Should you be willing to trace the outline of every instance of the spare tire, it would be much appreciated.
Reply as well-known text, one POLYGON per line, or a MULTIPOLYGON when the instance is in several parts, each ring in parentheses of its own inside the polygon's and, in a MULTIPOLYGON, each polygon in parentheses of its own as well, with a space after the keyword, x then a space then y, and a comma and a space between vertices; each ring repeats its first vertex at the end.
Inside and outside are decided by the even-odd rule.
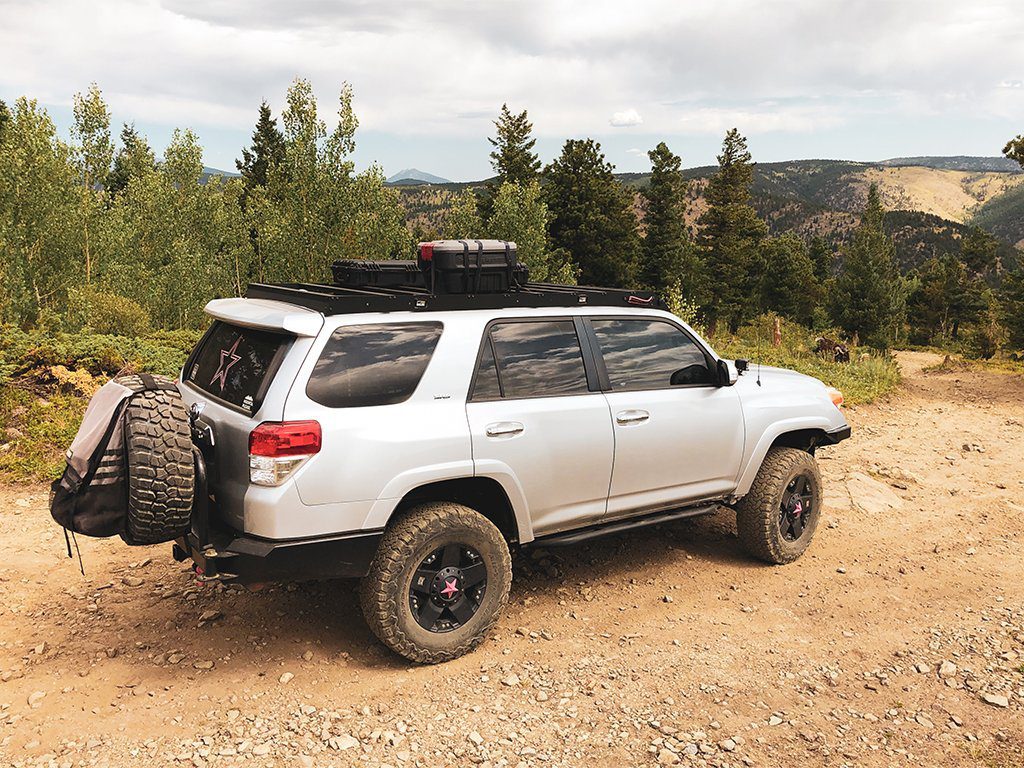
MULTIPOLYGON (((143 390, 131 398, 125 412, 124 430, 127 483, 127 514, 122 538, 128 545, 146 545, 167 542, 184 535, 190 526, 195 480, 191 436, 187 412, 176 388, 143 390)), ((136 390, 142 389, 142 382, 136 375, 117 378, 119 383, 136 390)), ((173 386, 173 382, 165 377, 153 376, 157 382, 173 386)))

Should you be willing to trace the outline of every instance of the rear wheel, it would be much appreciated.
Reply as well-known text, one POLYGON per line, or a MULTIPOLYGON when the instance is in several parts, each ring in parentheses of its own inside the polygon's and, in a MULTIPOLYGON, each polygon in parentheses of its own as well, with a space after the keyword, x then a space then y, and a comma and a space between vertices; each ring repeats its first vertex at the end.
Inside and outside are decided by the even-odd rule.
POLYGON ((779 447, 769 450, 756 476, 750 491, 736 505, 738 535, 743 546, 751 555, 774 564, 784 564, 794 561, 803 554, 812 539, 820 517, 822 496, 820 472, 813 455, 799 449, 779 447))
POLYGON ((456 658, 476 647, 489 633, 507 602, 511 581, 511 557, 503 535, 490 521, 468 507, 452 503, 431 503, 412 508, 386 530, 370 569, 360 585, 360 598, 365 619, 376 636, 391 649, 410 660, 422 663, 437 663, 456 658))

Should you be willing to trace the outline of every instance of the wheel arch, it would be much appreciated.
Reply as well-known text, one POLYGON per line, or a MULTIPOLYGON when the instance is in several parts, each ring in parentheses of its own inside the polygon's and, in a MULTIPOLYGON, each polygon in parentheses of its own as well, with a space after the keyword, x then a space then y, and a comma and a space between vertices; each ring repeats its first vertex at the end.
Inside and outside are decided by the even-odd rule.
POLYGON ((420 504, 433 501, 446 501, 460 503, 476 511, 494 524, 509 543, 518 543, 523 541, 523 534, 512 503, 506 491, 500 482, 494 478, 482 476, 474 476, 441 480, 423 484, 407 492, 396 505, 391 515, 391 519, 408 509, 420 504))
POLYGON ((740 474, 735 493, 738 498, 748 493, 758 471, 770 449, 777 446, 797 448, 812 454, 819 445, 836 443, 832 426, 817 419, 794 419, 776 423, 761 436, 750 455, 740 474))

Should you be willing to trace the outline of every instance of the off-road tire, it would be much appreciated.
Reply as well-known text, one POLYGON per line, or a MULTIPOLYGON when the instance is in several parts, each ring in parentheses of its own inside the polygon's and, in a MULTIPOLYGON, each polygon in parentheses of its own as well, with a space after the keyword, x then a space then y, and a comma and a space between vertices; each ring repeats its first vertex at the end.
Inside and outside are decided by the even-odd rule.
MULTIPOLYGON (((125 411, 124 432, 126 457, 127 513, 122 539, 129 545, 148 545, 171 541, 183 535, 189 529, 194 487, 194 467, 189 423, 186 409, 176 389, 158 389, 141 392, 132 397, 125 411)), ((141 385, 137 377, 125 377, 124 384, 136 390, 141 385)), ((160 383, 172 383, 164 377, 153 377, 160 383)))
POLYGON ((751 489, 736 505, 738 537, 745 550, 751 555, 772 564, 786 564, 794 561, 802 555, 812 539, 821 514, 822 490, 820 472, 814 457, 806 451, 785 447, 777 447, 769 450, 753 482, 751 489), (795 541, 786 541, 780 529, 780 506, 784 492, 793 478, 801 474, 808 474, 813 495, 812 511, 805 519, 803 534, 795 541))
POLYGON ((369 571, 360 583, 360 602, 366 622, 378 639, 398 654, 414 662, 432 664, 454 659, 472 650, 487 637, 507 604, 512 577, 510 552, 506 541, 496 526, 479 513, 463 505, 446 502, 431 502, 409 509, 391 524, 384 533, 369 571), (482 557, 487 569, 487 584, 479 608, 467 623, 449 632, 439 633, 429 631, 418 624, 411 608, 409 595, 413 574, 425 558, 439 547, 452 542, 471 547, 482 557))

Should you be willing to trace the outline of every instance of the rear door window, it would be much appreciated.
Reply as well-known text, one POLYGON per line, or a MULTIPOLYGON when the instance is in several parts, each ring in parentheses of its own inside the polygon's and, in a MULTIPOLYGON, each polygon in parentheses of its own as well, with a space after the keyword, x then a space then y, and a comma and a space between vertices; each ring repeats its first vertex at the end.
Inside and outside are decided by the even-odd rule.
POLYGON ((292 340, 291 335, 238 326, 219 321, 214 324, 187 366, 184 380, 216 398, 249 413, 254 413, 258 408, 284 353, 292 340))
POLYGON ((552 321, 505 322, 494 325, 490 331, 490 345, 485 345, 474 391, 474 399, 493 399, 499 396, 509 399, 585 394, 589 393, 583 356, 573 320, 552 321), (495 362, 498 381, 494 380, 495 362))
POLYGON ((306 394, 313 401, 332 408, 384 405, 398 403, 408 399, 414 392, 427 367, 442 332, 442 324, 438 322, 420 322, 343 326, 334 331, 315 366, 306 388, 306 394))

